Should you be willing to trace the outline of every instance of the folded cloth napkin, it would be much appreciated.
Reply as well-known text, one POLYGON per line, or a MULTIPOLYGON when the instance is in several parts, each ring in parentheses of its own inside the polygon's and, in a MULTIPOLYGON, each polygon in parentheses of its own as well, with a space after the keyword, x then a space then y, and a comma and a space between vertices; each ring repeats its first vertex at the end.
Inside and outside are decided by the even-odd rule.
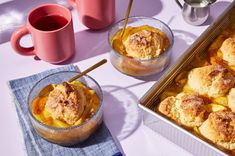
POLYGON ((70 65, 46 71, 27 77, 9 81, 9 86, 14 98, 16 109, 19 119, 20 124, 23 132, 24 140, 27 153, 30 156, 37 155, 41 156, 45 155, 46 156, 82 156, 84 155, 89 156, 120 156, 122 155, 115 144, 113 139, 109 131, 106 127, 104 123, 100 126, 96 132, 84 142, 80 144, 70 147, 65 147, 55 144, 48 142, 40 137, 33 128, 29 118, 27 102, 27 97, 31 89, 36 82, 42 78, 50 74, 60 71, 73 71, 78 70, 76 66, 70 65))

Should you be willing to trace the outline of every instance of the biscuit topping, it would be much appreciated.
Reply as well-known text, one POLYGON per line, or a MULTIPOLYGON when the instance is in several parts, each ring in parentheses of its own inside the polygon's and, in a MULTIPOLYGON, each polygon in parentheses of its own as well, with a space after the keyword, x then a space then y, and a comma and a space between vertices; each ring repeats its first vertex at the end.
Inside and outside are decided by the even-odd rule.
POLYGON ((46 103, 45 108, 51 114, 54 119, 58 119, 64 121, 69 124, 71 125, 75 123, 81 116, 84 110, 86 97, 85 96, 83 92, 83 90, 76 86, 71 84, 66 83, 68 82, 63 82, 63 83, 56 86, 54 90, 50 92, 48 99, 46 103))
POLYGON ((229 38, 225 40, 222 45, 220 49, 222 53, 223 57, 224 60, 228 62, 229 65, 235 66, 235 39, 233 38, 229 38))
POLYGON ((192 115, 193 116, 198 116, 201 112, 205 111, 203 110, 205 105, 205 104, 203 100, 203 99, 196 95, 191 95, 183 94, 181 97, 181 103, 180 107, 184 112, 192 115))
POLYGON ((235 139, 235 114, 231 112, 226 111, 222 112, 222 111, 220 112, 215 112, 210 114, 209 119, 209 120, 214 128, 218 134, 216 135, 218 135, 217 139, 220 140, 227 141, 231 141, 231 139, 235 139))
POLYGON ((203 95, 207 95, 210 97, 214 97, 225 96, 228 92, 230 88, 232 88, 235 82, 235 78, 234 77, 227 69, 220 65, 216 64, 212 65, 202 67, 196 68, 195 68, 191 70, 188 76, 188 84, 190 88, 194 91, 198 92, 198 93, 203 95))
POLYGON ((156 32, 148 30, 142 30, 140 31, 135 33, 129 36, 128 37, 124 42, 124 43, 126 50, 127 56, 140 59, 150 59, 159 56, 163 51, 163 47, 162 49, 163 43, 163 39, 161 35, 156 32))

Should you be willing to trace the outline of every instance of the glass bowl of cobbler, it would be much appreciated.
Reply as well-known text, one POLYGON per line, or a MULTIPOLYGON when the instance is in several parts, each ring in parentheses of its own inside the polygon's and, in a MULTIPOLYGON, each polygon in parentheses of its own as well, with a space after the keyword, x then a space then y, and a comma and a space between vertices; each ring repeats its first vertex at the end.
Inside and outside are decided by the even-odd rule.
POLYGON ((48 141, 54 143, 65 146, 70 146, 84 141, 92 134, 93 134, 102 122, 103 110, 103 103, 102 105, 103 98, 102 91, 98 83, 94 79, 87 75, 85 75, 76 80, 71 82, 67 82, 69 79, 78 74, 78 72, 72 71, 62 71, 50 75, 43 78, 36 83, 31 90, 27 100, 28 104, 29 115, 31 120, 32 125, 37 133, 43 138, 48 141))
POLYGON ((149 17, 129 17, 126 29, 123 33, 124 19, 118 22, 112 26, 108 33, 108 41, 111 48, 110 53, 110 59, 113 66, 119 71, 125 74, 132 76, 146 76, 155 74, 160 72, 165 69, 169 62, 172 51, 172 46, 174 42, 174 37, 172 32, 170 28, 163 22, 157 19, 149 17))

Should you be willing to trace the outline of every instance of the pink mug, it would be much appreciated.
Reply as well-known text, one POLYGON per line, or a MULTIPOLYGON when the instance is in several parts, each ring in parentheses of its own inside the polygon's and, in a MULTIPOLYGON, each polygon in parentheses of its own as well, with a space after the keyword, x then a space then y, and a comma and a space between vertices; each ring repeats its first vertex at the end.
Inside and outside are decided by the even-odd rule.
POLYGON ((11 39, 11 44, 14 50, 18 53, 22 55, 35 55, 41 59, 50 63, 59 63, 65 61, 73 55, 75 51, 75 44, 74 33, 73 29, 72 16, 69 10, 61 5, 55 4, 45 4, 36 8, 29 13, 26 25, 20 28, 13 33, 11 39), (20 39, 27 34, 31 34, 33 42, 33 47, 22 47, 20 44, 20 39))
POLYGON ((73 7, 77 9, 79 18, 82 23, 87 27, 91 29, 101 29, 106 27, 110 25, 114 22, 115 16, 115 0, 67 0, 73 7))

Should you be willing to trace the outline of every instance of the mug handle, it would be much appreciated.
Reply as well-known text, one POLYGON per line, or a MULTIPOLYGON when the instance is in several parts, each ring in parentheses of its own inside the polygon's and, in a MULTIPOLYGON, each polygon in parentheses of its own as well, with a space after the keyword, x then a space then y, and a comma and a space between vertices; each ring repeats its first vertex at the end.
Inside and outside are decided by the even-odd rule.
POLYGON ((180 4, 179 0, 175 0, 175 1, 180 8, 183 9, 183 7, 181 3, 180 4))
POLYGON ((13 33, 11 39, 11 44, 14 50, 18 53, 22 55, 26 55, 26 56, 30 55, 34 55, 35 54, 34 51, 34 47, 22 47, 20 44, 20 40, 24 35, 29 34, 29 30, 28 30, 27 26, 24 26, 20 28, 13 33))
POLYGON ((78 2, 75 1, 77 0, 67 0, 68 3, 75 8, 78 8, 78 2))

